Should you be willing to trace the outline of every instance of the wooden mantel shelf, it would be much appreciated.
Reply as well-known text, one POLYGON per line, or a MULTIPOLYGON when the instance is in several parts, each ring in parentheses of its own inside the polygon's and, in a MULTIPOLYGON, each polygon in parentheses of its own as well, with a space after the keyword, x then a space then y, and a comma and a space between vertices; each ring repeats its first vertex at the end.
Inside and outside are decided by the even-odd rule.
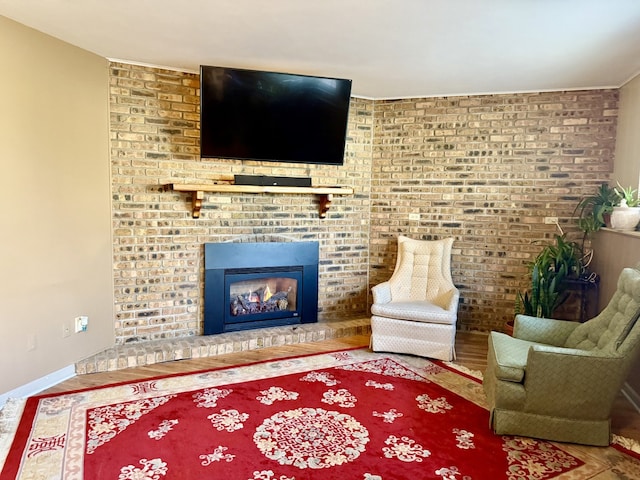
POLYGON ((164 191, 190 192, 192 195, 192 218, 199 218, 205 191, 206 193, 240 193, 263 194, 267 193, 272 194, 313 194, 319 197, 319 214, 320 218, 325 218, 332 201, 333 195, 351 195, 354 193, 352 188, 348 187, 307 187, 285 186, 268 186, 238 185, 225 183, 207 185, 203 184, 168 184, 164 185, 164 191))

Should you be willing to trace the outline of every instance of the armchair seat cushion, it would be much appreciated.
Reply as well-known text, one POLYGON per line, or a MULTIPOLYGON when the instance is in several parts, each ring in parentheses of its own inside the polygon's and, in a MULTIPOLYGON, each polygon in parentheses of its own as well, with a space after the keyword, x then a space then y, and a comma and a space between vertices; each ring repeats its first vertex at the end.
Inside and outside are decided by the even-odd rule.
POLYGON ((522 382, 524 378, 529 350, 533 346, 538 345, 537 343, 510 337, 502 333, 493 331, 490 335, 489 342, 489 354, 494 355, 495 364, 494 362, 495 371, 491 373, 499 380, 515 382, 522 382))
POLYGON ((384 304, 373 304, 371 308, 372 314, 379 316, 419 322, 445 324, 451 325, 456 323, 457 316, 455 311, 448 311, 439 306, 429 302, 423 301, 394 301, 384 304))

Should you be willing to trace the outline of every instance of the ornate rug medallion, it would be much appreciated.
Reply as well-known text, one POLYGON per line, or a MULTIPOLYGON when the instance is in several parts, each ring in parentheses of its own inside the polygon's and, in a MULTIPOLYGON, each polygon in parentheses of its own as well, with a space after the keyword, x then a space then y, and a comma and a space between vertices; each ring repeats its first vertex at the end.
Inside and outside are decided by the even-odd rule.
POLYGON ((302 469, 308 468, 315 469, 327 468, 352 461, 365 451, 365 447, 369 440, 369 434, 366 428, 348 414, 316 408, 299 408, 278 413, 265 420, 256 430, 253 439, 259 449, 267 458, 278 461, 281 465, 292 465, 302 469))

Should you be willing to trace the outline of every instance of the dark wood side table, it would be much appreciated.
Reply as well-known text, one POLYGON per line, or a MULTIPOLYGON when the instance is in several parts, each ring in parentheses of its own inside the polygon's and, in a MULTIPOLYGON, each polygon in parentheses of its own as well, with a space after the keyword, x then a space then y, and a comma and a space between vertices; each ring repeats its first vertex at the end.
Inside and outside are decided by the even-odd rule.
POLYGON ((586 277, 582 276, 574 279, 567 279, 563 282, 568 291, 573 292, 579 296, 579 304, 578 321, 585 322, 599 313, 598 296, 599 298, 599 283, 600 279, 598 275, 594 273, 586 277))

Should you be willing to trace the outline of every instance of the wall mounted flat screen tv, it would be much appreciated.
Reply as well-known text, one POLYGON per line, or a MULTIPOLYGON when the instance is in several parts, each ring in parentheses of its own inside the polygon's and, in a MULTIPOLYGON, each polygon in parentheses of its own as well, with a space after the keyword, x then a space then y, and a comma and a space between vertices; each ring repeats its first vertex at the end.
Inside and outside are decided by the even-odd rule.
POLYGON ((343 165, 351 87, 352 80, 211 66, 201 66, 200 72, 201 118, 201 156, 208 158, 222 158, 343 165))

